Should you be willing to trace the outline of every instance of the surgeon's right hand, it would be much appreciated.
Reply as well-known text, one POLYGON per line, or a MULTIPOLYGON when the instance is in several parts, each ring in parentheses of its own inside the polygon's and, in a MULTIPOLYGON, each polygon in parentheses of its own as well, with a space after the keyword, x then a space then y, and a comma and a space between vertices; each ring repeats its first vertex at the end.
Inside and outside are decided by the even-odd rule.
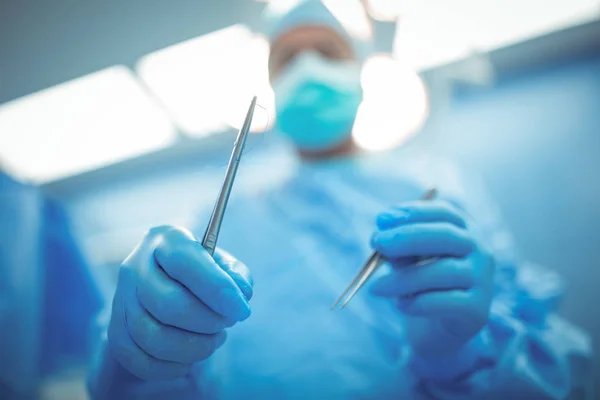
POLYGON ((206 359, 226 341, 225 329, 249 317, 250 313, 249 301, 253 292, 251 278, 247 267, 225 252, 217 250, 212 258, 189 231, 169 226, 162 226, 150 230, 138 246, 121 265, 108 332, 109 350, 122 366, 137 377, 146 380, 172 379, 186 375, 192 364, 206 359))

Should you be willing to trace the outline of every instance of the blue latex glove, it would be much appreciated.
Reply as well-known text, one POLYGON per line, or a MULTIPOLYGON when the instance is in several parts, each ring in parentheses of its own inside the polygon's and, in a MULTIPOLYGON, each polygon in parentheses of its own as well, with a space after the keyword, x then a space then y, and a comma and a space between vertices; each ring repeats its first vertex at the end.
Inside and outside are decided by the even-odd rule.
POLYGON ((377 217, 378 230, 372 237, 372 246, 389 260, 393 268, 391 273, 375 281, 371 289, 375 295, 396 299, 399 308, 406 317, 407 338, 416 355, 426 358, 436 358, 454 355, 479 333, 487 322, 494 288, 493 280, 494 270, 493 258, 481 248, 481 244, 474 236, 471 228, 461 211, 449 203, 441 200, 412 202, 392 208, 377 217), (422 265, 417 261, 433 257, 433 261, 422 265))
POLYGON ((164 226, 151 229, 140 244, 123 263, 120 269, 108 332, 108 343, 110 351, 123 367, 137 377, 147 380, 173 379, 187 374, 192 364, 207 358, 224 343, 226 336, 225 329, 249 317, 250 309, 248 302, 252 295, 252 280, 246 267, 231 256, 218 250, 212 258, 191 233, 179 228, 164 226))

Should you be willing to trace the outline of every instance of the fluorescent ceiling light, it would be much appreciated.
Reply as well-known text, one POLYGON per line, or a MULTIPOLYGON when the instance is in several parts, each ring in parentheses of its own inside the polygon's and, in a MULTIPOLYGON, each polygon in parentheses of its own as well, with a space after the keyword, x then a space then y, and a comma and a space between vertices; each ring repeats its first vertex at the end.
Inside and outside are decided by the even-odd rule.
POLYGON ((447 63, 467 56, 469 52, 468 39, 473 30, 470 26, 473 22, 466 16, 461 14, 453 2, 445 2, 441 0, 423 0, 408 3, 397 27, 394 42, 394 54, 397 59, 405 61, 417 69, 422 69, 447 63))
MULTIPOLYGON (((140 61, 137 68, 140 77, 166 108, 175 122, 183 131, 196 136, 202 136, 224 129, 228 126, 239 127, 242 123, 251 99, 255 95, 259 96, 259 104, 268 109, 272 114, 273 104, 273 97, 268 81, 267 69, 268 55, 268 45, 265 39, 255 35, 244 25, 234 25, 167 48, 148 55, 140 61)), ((268 115, 258 109, 252 130, 264 130, 268 115)))
POLYGON ((561 29, 597 19, 599 15, 599 0, 455 0, 451 2, 440 0, 411 0, 404 2, 403 14, 398 25, 394 45, 394 53, 396 58, 405 60, 418 69, 426 69, 456 61, 465 57, 475 51, 488 51, 549 33, 561 29))
POLYGON ((429 110, 427 92, 424 84, 418 75, 409 66, 392 59, 387 56, 380 55, 369 58, 365 64, 361 77, 364 94, 364 100, 359 110, 353 131, 353 135, 359 146, 368 150, 378 151, 393 148, 415 134, 425 121, 429 110))
POLYGON ((45 182, 74 174, 138 155, 168 145, 174 138, 174 129, 167 116, 147 95, 130 70, 122 66, 115 66, 39 92, 0 106, 0 159, 6 168, 19 177, 37 182, 45 182))

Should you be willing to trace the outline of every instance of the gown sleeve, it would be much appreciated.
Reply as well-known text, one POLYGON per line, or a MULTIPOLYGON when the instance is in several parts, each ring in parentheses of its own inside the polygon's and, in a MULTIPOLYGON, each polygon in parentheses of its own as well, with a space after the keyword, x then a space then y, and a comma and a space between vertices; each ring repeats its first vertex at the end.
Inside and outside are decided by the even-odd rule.
MULTIPOLYGON (((145 381, 132 374, 121 365, 112 354, 107 338, 107 334, 111 312, 112 297, 105 302, 109 305, 97 318, 93 334, 96 344, 93 358, 87 380, 87 388, 91 400, 150 399, 191 399, 206 398, 200 395, 206 393, 206 388, 199 389, 198 382, 204 383, 203 374, 204 368, 210 361, 193 366, 193 372, 182 378, 162 381, 145 381)), ((208 218, 209 213, 204 208, 198 212, 198 221, 202 222, 208 218)))
POLYGON ((413 358, 411 365, 419 380, 423 390, 436 399, 482 398, 487 399, 593 399, 591 340, 586 333, 557 314, 563 291, 563 282, 558 274, 546 268, 527 262, 519 257, 511 235, 503 221, 497 206, 492 202, 480 180, 474 177, 468 177, 450 164, 442 164, 436 181, 443 182, 440 188, 440 196, 462 208, 477 224, 477 230, 484 244, 493 253, 496 263, 496 280, 495 295, 487 326, 456 355, 431 366, 413 358))

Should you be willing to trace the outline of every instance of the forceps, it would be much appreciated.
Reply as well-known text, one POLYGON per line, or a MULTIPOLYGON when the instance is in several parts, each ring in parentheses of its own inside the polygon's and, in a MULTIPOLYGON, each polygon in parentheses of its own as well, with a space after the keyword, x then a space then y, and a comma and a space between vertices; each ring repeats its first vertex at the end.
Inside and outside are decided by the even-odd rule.
MULTIPOLYGON (((385 259, 379 252, 375 251, 372 254, 352 281, 332 305, 330 309, 333 310, 341 303, 340 309, 343 309, 380 266, 384 263, 385 259)), ((437 194, 437 189, 433 188, 427 191, 421 198, 423 200, 432 200, 437 194)), ((436 260, 434 256, 433 258, 424 259, 416 263, 417 266, 428 264, 436 260)))
POLYGON ((218 237, 230 194, 246 141, 251 125, 257 100, 255 95, 252 100, 243 124, 236 138, 221 188, 202 241, 202 245, 209 253, 212 256, 215 250, 218 237))

